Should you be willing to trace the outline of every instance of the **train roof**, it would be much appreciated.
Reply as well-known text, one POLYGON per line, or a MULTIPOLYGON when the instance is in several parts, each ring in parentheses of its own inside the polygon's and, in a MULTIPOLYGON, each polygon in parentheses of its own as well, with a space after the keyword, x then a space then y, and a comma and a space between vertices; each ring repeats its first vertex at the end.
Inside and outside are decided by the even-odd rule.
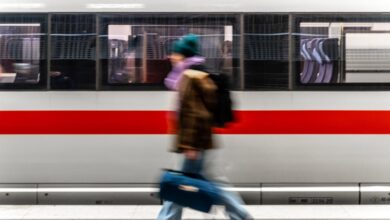
POLYGON ((358 12, 390 12, 390 1, 386 0, 356 1, 358 0, 180 0, 92 0, 64 0, 60 1, 52 0, 0 0, 0 12, 80 12, 270 12, 274 13, 293 12, 358 12))

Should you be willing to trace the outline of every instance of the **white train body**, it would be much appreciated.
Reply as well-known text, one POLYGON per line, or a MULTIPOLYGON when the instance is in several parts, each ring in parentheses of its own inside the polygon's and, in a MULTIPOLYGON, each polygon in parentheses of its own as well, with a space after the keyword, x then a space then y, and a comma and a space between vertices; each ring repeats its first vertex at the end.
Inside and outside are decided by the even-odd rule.
MULTIPOLYGON (((226 167, 227 175, 232 183, 351 183, 390 182, 388 151, 390 136, 381 134, 370 134, 366 135, 354 134, 224 134, 217 137, 221 150, 221 158, 226 167)), ((171 135, 167 134, 94 135, 28 134, 1 135, 1 179, 3 183, 154 183, 162 167, 174 167, 176 154, 167 152, 172 143, 171 135)), ((128 92, 2 92, 1 107, 3 111, 59 111, 105 111, 168 111, 173 109, 171 104, 175 94, 171 92, 128 92)), ((234 92, 238 110, 248 111, 279 110, 295 111, 300 110, 334 110, 338 111, 349 110, 388 110, 390 106, 390 97, 389 92, 240 92, 234 92)), ((307 120, 317 120, 314 118, 302 118, 302 124, 307 120)))

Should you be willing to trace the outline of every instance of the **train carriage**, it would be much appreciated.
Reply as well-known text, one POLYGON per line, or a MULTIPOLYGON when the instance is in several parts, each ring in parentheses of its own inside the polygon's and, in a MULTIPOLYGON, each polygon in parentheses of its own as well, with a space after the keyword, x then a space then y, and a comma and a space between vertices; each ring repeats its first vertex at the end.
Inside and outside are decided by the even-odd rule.
POLYGON ((76 1, 71 0, 64 2, 42 1, 0 1, 0 193, 0 203, 160 203, 148 194, 156 192, 155 186, 161 167, 173 167, 177 159, 175 155, 167 152, 172 141, 172 134, 166 118, 175 108, 175 94, 164 88, 163 81, 171 67, 167 59, 172 43, 187 33, 199 34, 209 70, 230 75, 237 120, 225 129, 216 129, 221 163, 227 177, 235 186, 229 190, 239 191, 249 203, 261 204, 286 204, 389 203, 390 131, 390 4, 383 0, 365 2, 329 0, 325 2, 303 1, 207 1, 179 2, 170 0, 160 1, 76 1))

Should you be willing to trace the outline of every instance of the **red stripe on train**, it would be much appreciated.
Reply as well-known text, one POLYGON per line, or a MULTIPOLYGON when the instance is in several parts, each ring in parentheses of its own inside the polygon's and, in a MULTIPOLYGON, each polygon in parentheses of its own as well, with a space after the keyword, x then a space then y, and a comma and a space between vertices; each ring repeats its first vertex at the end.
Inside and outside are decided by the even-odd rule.
MULTIPOLYGON (((169 133, 168 122, 167 118, 170 112, 166 111, 0 111, 0 134, 165 134, 169 133)), ((284 110, 268 111, 261 110, 257 111, 236 111, 238 122, 230 125, 225 129, 217 129, 217 132, 223 134, 390 134, 390 111, 382 111, 378 110, 368 111, 340 110, 284 110)))

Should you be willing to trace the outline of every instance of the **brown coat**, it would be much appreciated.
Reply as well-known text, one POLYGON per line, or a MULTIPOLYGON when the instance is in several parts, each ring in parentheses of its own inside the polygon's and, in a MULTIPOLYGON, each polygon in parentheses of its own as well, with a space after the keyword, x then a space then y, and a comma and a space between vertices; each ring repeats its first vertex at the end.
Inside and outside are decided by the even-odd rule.
POLYGON ((207 73, 194 70, 186 70, 183 74, 179 87, 179 107, 177 129, 177 140, 175 146, 174 151, 181 152, 185 149, 205 150, 214 148, 212 137, 212 114, 210 110, 215 107, 216 99, 216 87, 212 80, 209 78, 207 73))

